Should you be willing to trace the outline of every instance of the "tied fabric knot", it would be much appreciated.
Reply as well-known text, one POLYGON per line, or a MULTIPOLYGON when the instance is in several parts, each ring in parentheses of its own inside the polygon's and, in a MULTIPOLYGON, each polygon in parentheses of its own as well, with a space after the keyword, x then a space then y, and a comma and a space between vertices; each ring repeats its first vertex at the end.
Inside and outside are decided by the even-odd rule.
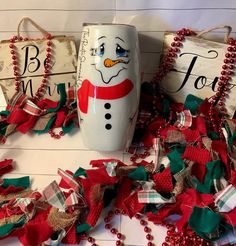
POLYGON ((46 110, 45 109, 43 110, 36 105, 36 104, 31 101, 32 100, 27 99, 25 104, 23 108, 24 111, 29 114, 35 116, 41 116, 41 115, 46 113, 46 110))
POLYGON ((185 110, 183 111, 178 113, 177 111, 176 113, 177 119, 175 123, 175 126, 182 130, 190 128, 192 125, 192 115, 190 110, 185 110))
POLYGON ((80 208, 87 207, 86 202, 82 195, 80 194, 81 184, 74 179, 73 176, 59 168, 58 173, 61 177, 64 183, 66 183, 67 187, 65 190, 69 191, 65 197, 65 195, 60 188, 58 184, 54 181, 50 184, 44 189, 43 194, 48 203, 54 207, 57 208, 62 211, 65 211, 71 207, 75 207, 76 206, 80 208))
POLYGON ((160 194, 153 188, 155 184, 153 181, 138 181, 138 183, 140 183, 142 187, 142 190, 139 190, 138 193, 138 202, 141 203, 150 204, 148 203, 156 204, 173 203, 175 202, 174 196, 168 199, 164 197, 160 194))
POLYGON ((18 214, 22 213, 27 219, 28 220, 32 219, 36 212, 36 202, 41 198, 41 194, 38 192, 33 192, 27 197, 18 197, 11 200, 10 200, 6 206, 6 212, 8 216, 12 215, 13 214, 18 214))

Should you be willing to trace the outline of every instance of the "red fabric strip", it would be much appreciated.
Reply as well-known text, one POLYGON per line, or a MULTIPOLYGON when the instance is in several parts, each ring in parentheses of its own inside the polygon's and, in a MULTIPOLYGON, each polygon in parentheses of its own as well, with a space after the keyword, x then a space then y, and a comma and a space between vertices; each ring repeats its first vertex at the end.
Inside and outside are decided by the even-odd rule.
POLYGON ((168 168, 163 169, 163 172, 153 175, 153 179, 155 183, 155 189, 159 192, 171 192, 173 189, 172 178, 169 166, 168 168))
POLYGON ((182 133, 184 134, 186 142, 197 142, 201 141, 201 138, 198 130, 193 130, 185 129, 187 130, 183 130, 182 133))
POLYGON ((227 145, 226 143, 220 140, 213 140, 212 143, 212 149, 218 153, 220 158, 225 165, 226 169, 226 175, 225 175, 227 179, 229 179, 231 172, 231 168, 228 160, 227 145))
POLYGON ((7 159, 5 160, 0 162, 0 176, 1 176, 13 170, 13 160, 11 159, 7 159))
POLYGON ((89 214, 88 214, 86 222, 91 226, 94 227, 96 224, 104 207, 104 205, 103 201, 100 201, 100 202, 93 207, 94 206, 90 207, 90 209, 89 214))
POLYGON ((90 183, 95 183, 103 185, 111 185, 116 183, 118 179, 116 176, 112 177, 111 177, 108 175, 105 167, 103 167, 98 169, 92 170, 88 170, 86 171, 88 179, 92 182, 90 183))
POLYGON ((187 146, 183 155, 182 154, 182 159, 186 159, 191 160, 200 164, 204 165, 208 162, 211 161, 211 156, 210 152, 206 149, 200 148, 199 147, 187 146))

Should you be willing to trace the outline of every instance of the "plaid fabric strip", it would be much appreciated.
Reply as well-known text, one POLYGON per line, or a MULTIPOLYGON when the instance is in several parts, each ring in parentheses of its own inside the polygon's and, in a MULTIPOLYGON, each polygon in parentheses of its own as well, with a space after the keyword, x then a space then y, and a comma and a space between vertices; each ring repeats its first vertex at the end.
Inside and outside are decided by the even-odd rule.
POLYGON ((63 193, 60 189, 58 185, 55 180, 46 187, 45 188, 42 193, 49 204, 63 211, 65 211, 65 197, 63 193))
POLYGON ((26 103, 23 108, 24 111, 31 115, 38 116, 40 116, 42 112, 42 110, 36 105, 31 101, 29 100, 27 100, 26 103))
POLYGON ((182 129, 186 129, 190 127, 191 127, 192 123, 192 116, 190 110, 185 110, 179 113, 175 113, 177 114, 177 120, 175 124, 178 128, 182 129))
POLYGON ((28 212, 28 204, 29 206, 32 202, 32 199, 28 198, 16 198, 16 203, 15 201, 14 207, 19 207, 22 211, 23 212, 25 213, 28 212))
POLYGON ((64 181, 65 182, 76 192, 80 192, 79 191, 81 187, 81 184, 76 181, 73 177, 73 176, 67 173, 61 169, 59 167, 58 172, 58 176, 59 174, 64 181))
POLYGON ((73 192, 66 198, 65 204, 67 208, 68 207, 76 205, 78 203, 78 199, 76 194, 77 193, 73 192))
POLYGON ((174 203, 175 201, 174 197, 167 199, 162 196, 154 190, 147 190, 145 191, 143 190, 138 192, 138 199, 139 203, 150 203, 159 204, 170 203, 174 203))
POLYGON ((215 203, 218 208, 219 208, 219 212, 228 212, 235 208, 236 206, 236 189, 231 183, 230 185, 226 187, 226 188, 219 192, 215 194, 215 203))
POLYGON ((68 107, 72 106, 72 105, 76 100, 76 90, 75 86, 69 86, 67 90, 67 100, 66 104, 68 107))
POLYGON ((236 235, 235 231, 231 231, 229 232, 225 235, 221 237, 216 241, 214 242, 214 246, 230 245, 232 245, 236 243, 236 235))
POLYGON ((19 105, 19 106, 21 105, 27 100, 28 96, 22 92, 21 91, 16 93, 15 93, 9 102, 8 107, 7 105, 7 110, 11 110, 10 111, 16 106, 14 105, 19 105))
POLYGON ((106 168, 107 174, 111 177, 115 177, 116 175, 116 169, 115 171, 117 164, 117 162, 116 161, 112 161, 110 162, 105 162, 104 164, 106 168))
POLYGON ((71 206, 78 205, 79 208, 82 208, 87 206, 85 200, 79 193, 73 192, 66 198, 65 204, 67 208, 71 206))

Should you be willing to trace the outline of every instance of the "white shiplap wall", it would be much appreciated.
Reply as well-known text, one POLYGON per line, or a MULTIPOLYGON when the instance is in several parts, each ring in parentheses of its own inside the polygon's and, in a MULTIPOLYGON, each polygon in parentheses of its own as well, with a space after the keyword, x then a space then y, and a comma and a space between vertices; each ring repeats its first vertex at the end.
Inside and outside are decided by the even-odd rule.
MULTIPOLYGON (((110 22, 131 24, 136 26, 139 32, 142 63, 142 70, 145 74, 144 80, 150 80, 157 67, 162 47, 162 39, 165 31, 174 31, 184 27, 189 27, 196 30, 202 30, 211 27, 225 24, 233 26, 233 36, 235 36, 236 26, 236 1, 232 0, 177 0, 88 0, 42 0, 38 1, 32 0, 0 0, 0 39, 9 39, 12 35, 16 33, 17 24, 23 16, 28 16, 54 35, 59 34, 74 35, 79 45, 82 23, 87 22, 110 22)), ((24 175, 31 175, 34 188, 42 188, 54 179, 59 180, 56 175, 58 167, 65 169, 76 170, 79 165, 88 168, 89 160, 93 159, 114 157, 129 162, 128 156, 122 152, 110 153, 101 153, 90 151, 84 147, 78 130, 58 141, 53 140, 47 135, 41 136, 16 134, 10 137, 5 145, 0 147, 0 159, 9 158, 14 158, 16 165, 16 169, 7 177, 18 177, 24 175)), ((121 231, 126 234, 125 244, 139 246, 147 244, 141 227, 132 220, 125 218, 118 218, 116 222, 121 231), (132 230, 127 230, 127 228, 132 228, 132 230)), ((100 225, 93 235, 97 240, 97 243, 102 246, 115 245, 115 238, 105 232, 100 225)), ((155 245, 160 245, 165 237, 165 230, 159 227, 152 225, 155 237, 155 245)), ((29 36, 36 37, 42 36, 38 31, 31 27, 25 27, 29 36)), ((209 38, 222 39, 224 31, 220 30, 209 35, 209 38)), ((0 245, 20 245, 16 240, 0 241, 0 245)))

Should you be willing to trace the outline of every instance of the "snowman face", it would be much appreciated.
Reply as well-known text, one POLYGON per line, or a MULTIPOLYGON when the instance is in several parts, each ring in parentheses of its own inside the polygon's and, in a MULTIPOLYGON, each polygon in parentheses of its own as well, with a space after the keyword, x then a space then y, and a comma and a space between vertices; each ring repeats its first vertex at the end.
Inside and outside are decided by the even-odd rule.
POLYGON ((119 76, 123 77, 122 75, 128 68, 130 61, 130 50, 126 41, 123 37, 117 36, 100 35, 96 40, 95 46, 90 49, 91 61, 91 65, 94 69, 96 73, 98 73, 102 84, 112 84, 117 83, 114 81, 119 81, 119 76))

